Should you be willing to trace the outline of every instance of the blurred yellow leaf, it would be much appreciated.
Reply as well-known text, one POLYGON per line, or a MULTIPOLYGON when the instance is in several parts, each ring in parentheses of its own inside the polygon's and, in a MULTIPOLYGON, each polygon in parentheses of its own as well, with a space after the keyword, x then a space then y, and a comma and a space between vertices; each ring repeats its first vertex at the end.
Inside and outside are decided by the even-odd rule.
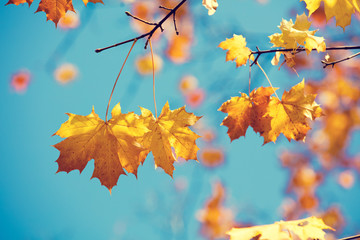
POLYGON ((274 239, 281 240, 293 240, 295 236, 302 240, 312 239, 325 240, 325 234, 324 229, 335 230, 325 224, 322 219, 314 217, 310 217, 304 219, 292 221, 285 221, 275 222, 274 224, 257 226, 245 228, 232 228, 228 233, 230 236, 230 240, 249 240, 253 238, 258 236, 257 240, 270 240, 274 239))

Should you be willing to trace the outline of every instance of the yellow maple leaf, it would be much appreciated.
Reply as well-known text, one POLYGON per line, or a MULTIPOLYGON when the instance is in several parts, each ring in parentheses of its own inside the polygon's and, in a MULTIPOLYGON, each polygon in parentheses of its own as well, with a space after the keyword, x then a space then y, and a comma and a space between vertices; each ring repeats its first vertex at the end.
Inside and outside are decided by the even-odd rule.
POLYGON ((250 125, 254 128, 254 130, 261 133, 265 131, 264 129, 269 128, 264 125, 268 124, 268 121, 264 122, 264 118, 263 117, 266 111, 267 106, 270 100, 270 96, 275 92, 271 87, 261 87, 250 92, 250 98, 246 93, 241 93, 241 97, 233 97, 222 105, 218 110, 229 114, 223 121, 221 125, 224 125, 228 127, 228 134, 232 142, 233 141, 241 136, 245 136, 247 130, 250 125))
POLYGON ((297 141, 305 139, 307 132, 311 129, 309 125, 309 121, 321 116, 322 114, 320 106, 315 101, 316 94, 304 94, 304 79, 303 81, 291 88, 289 92, 285 91, 281 101, 276 97, 271 98, 264 117, 268 117, 267 120, 270 124, 270 129, 260 134, 264 137, 264 144, 265 144, 271 141, 275 142, 280 133, 283 133, 289 141, 293 139, 297 141))
POLYGON ((197 160, 197 152, 199 149, 195 143, 196 139, 200 137, 189 129, 188 127, 196 123, 201 117, 198 117, 191 113, 186 112, 184 107, 170 111, 168 101, 164 106, 160 115, 157 120, 150 111, 144 108, 141 108, 141 118, 145 120, 145 123, 151 131, 145 134, 141 142, 142 144, 147 150, 142 153, 144 159, 151 150, 153 154, 156 167, 161 167, 168 174, 172 176, 174 168, 173 163, 180 157, 186 160, 191 160, 189 159, 197 160), (173 153, 172 148, 174 147, 175 157, 173 153))
POLYGON ((345 30, 346 26, 350 25, 351 21, 351 17, 356 11, 360 13, 360 0, 335 0, 337 1, 331 0, 299 0, 305 2, 307 6, 306 7, 309 11, 309 16, 317 10, 320 6, 321 2, 324 2, 324 9, 327 21, 333 17, 335 17, 336 21, 336 26, 340 26, 345 30))
POLYGON ((259 240, 268 240, 272 239, 285 240, 293 240, 295 236, 299 239, 303 240, 312 239, 325 240, 325 234, 324 229, 335 230, 325 224, 322 219, 314 217, 310 217, 305 219, 290 221, 285 221, 275 222, 274 224, 257 226, 245 228, 232 228, 228 233, 230 236, 230 240, 249 240, 255 237, 259 240))
MULTIPOLYGON (((67 11, 71 11, 75 12, 73 5, 72 0, 41 0, 39 4, 39 6, 36 12, 38 12, 42 11, 46 13, 47 19, 53 21, 57 27, 57 24, 62 17, 64 17, 67 11)), ((18 5, 26 2, 30 5, 32 4, 33 0, 8 0, 10 1, 6 4, 13 4, 18 5)), ((86 6, 88 2, 97 3, 103 3, 102 0, 83 0, 83 1, 85 5, 86 6)))
POLYGON ((245 65, 249 58, 252 60, 254 59, 250 49, 246 46, 246 40, 242 35, 238 35, 234 34, 233 38, 227 39, 224 41, 220 43, 218 47, 222 48, 224 50, 229 50, 226 54, 226 61, 230 61, 231 60, 236 62, 236 67, 240 66, 245 65))
POLYGON ((140 137, 149 131, 145 126, 142 119, 137 115, 132 112, 125 114, 121 113, 120 103, 113 108, 112 113, 112 118, 105 123, 93 110, 89 115, 85 116, 68 113, 69 118, 66 122, 62 124, 59 130, 54 134, 66 139, 53 146, 60 151, 60 155, 57 161, 59 167, 57 172, 65 171, 67 173, 78 168, 80 174, 87 164, 93 158, 95 162, 95 166, 92 178, 98 178, 103 186, 104 184, 110 191, 116 184, 120 175, 125 173, 124 169, 128 172, 133 173, 136 177, 138 167, 141 161, 141 152, 145 151, 135 139, 140 137))
POLYGON ((279 47, 291 49, 295 49, 299 46, 304 46, 308 54, 313 50, 311 49, 315 49, 319 52, 322 51, 322 52, 326 50, 326 45, 323 37, 314 36, 317 30, 309 31, 310 26, 311 22, 308 21, 308 17, 304 14, 297 16, 295 23, 294 24, 291 18, 289 21, 283 19, 279 27, 282 33, 276 33, 270 36, 270 42, 273 43, 273 47, 279 47))

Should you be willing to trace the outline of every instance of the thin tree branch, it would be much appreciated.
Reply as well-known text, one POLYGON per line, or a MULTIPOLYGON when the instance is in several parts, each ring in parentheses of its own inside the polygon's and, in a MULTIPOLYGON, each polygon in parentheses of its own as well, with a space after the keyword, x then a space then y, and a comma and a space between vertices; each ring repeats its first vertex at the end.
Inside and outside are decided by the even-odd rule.
POLYGON ((356 235, 352 236, 339 239, 340 240, 351 240, 360 239, 360 234, 358 235, 356 235))
POLYGON ((118 43, 112 45, 107 47, 96 49, 95 52, 98 53, 108 49, 122 45, 127 43, 132 42, 139 39, 147 37, 147 40, 144 47, 146 50, 149 41, 153 35, 156 31, 156 30, 160 28, 162 32, 163 30, 162 25, 168 18, 176 13, 176 11, 188 0, 182 0, 181 2, 176 5, 173 9, 169 10, 169 13, 155 25, 153 29, 146 33, 134 38, 118 43))
POLYGON ((176 35, 180 35, 179 34, 177 27, 176 22, 175 12, 173 15, 173 21, 176 34, 176 35))
POLYGON ((131 14, 130 12, 126 11, 125 13, 126 15, 131 17, 134 18, 134 19, 144 23, 148 25, 155 25, 156 27, 157 23, 148 22, 148 21, 142 19, 131 14))
POLYGON ((340 59, 336 61, 328 62, 324 60, 320 61, 324 64, 323 68, 325 68, 330 65, 332 65, 333 68, 335 64, 345 61, 349 60, 355 57, 360 55, 360 52, 357 53, 342 59, 340 59))
MULTIPOLYGON (((292 52, 297 53, 302 52, 307 50, 303 47, 301 47, 294 49, 286 49, 282 48, 267 50, 260 51, 258 47, 257 46, 257 51, 251 51, 251 55, 257 55, 252 65, 256 64, 259 58, 262 54, 265 54, 279 52, 292 52)), ((346 50, 360 49, 360 46, 337 46, 335 47, 327 47, 326 49, 327 51, 346 50)), ((345 61, 357 56, 360 55, 360 51, 359 53, 353 55, 335 62, 329 62, 324 68, 328 65, 333 65, 339 62, 345 61)), ((317 51, 317 49, 315 48, 310 51, 317 51)), ((326 62, 322 61, 323 64, 326 64, 324 63, 326 62)))
MULTIPOLYGON (((174 12, 173 17, 173 21, 176 34, 177 35, 179 35, 179 33, 177 29, 176 20, 176 15, 174 12)), ((173 9, 162 6, 159 6, 160 9, 164 9, 170 11, 173 9)))
POLYGON ((164 9, 170 11, 173 9, 162 6, 159 6, 160 9, 164 9))
MULTIPOLYGON (((252 62, 250 66, 252 66, 257 63, 258 59, 259 58, 261 54, 260 53, 258 54, 257 55, 254 61, 253 60, 253 64, 252 62)), ((260 52, 261 52, 259 48, 256 46, 256 47, 259 53, 260 52)))
MULTIPOLYGON (((264 54, 278 52, 292 52, 290 51, 298 52, 302 52, 307 50, 303 47, 298 47, 300 48, 292 49, 287 49, 281 48, 269 50, 257 51, 253 51, 250 53, 254 55, 257 54, 264 54)), ((326 50, 345 50, 360 49, 360 46, 338 46, 334 47, 327 47, 326 50)), ((315 48, 311 50, 314 51, 318 50, 315 48)))

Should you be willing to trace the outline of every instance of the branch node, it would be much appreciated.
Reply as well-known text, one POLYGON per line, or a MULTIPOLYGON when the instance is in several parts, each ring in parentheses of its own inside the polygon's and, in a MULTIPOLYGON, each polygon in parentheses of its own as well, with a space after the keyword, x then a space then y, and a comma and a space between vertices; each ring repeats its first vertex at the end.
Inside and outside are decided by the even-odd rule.
MULTIPOLYGON (((175 14, 176 12, 187 0, 181 0, 173 9, 165 8, 167 7, 159 6, 159 8, 167 9, 170 12, 165 16, 157 23, 151 23, 132 15, 130 12, 125 12, 126 15, 131 17, 146 24, 155 26, 153 28, 153 29, 146 33, 134 38, 118 43, 112 45, 104 48, 100 48, 95 50, 96 54, 104 50, 119 46, 124 44, 127 43, 147 37, 147 40, 144 47, 146 50, 149 41, 158 28, 162 31, 164 31, 162 25, 170 16, 175 14)), ((175 29, 175 30, 178 35, 177 29, 175 29)), ((174 19, 175 19, 175 17, 174 15, 174 19)))
POLYGON ((172 11, 173 9, 165 7, 160 5, 159 8, 162 9, 169 10, 167 11, 172 11))

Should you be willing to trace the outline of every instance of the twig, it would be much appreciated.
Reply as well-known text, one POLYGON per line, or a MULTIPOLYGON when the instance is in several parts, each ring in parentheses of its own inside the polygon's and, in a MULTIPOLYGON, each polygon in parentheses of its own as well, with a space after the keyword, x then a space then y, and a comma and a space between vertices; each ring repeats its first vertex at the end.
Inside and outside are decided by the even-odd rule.
POLYGON ((177 30, 176 19, 175 14, 174 12, 173 17, 174 28, 177 36, 178 34, 179 36, 178 28, 177 30))
POLYGON ((328 62, 324 60, 320 61, 324 64, 323 68, 325 68, 330 65, 332 65, 333 68, 335 64, 345 61, 349 60, 355 57, 360 55, 360 52, 357 53, 342 59, 340 59, 336 61, 328 62))
POLYGON ((144 23, 148 25, 157 25, 157 23, 152 23, 137 17, 131 14, 130 12, 126 11, 125 13, 126 15, 131 17, 134 18, 134 19, 144 23))
POLYGON ((340 240, 351 240, 360 239, 360 234, 358 235, 356 235, 352 236, 339 239, 340 240))
POLYGON ((98 53, 108 49, 122 45, 127 43, 132 42, 139 39, 147 37, 147 40, 144 47, 146 50, 149 41, 153 35, 156 31, 156 30, 160 28, 163 31, 162 25, 170 16, 175 14, 175 12, 188 0, 182 0, 181 2, 176 5, 173 9, 169 10, 169 13, 161 20, 157 23, 156 24, 153 29, 146 33, 134 38, 118 43, 112 45, 107 47, 96 49, 95 52, 98 53))
MULTIPOLYGON (((174 11, 173 18, 174 27, 175 29, 176 35, 179 35, 179 33, 177 29, 175 12, 174 11)), ((170 11, 173 9, 162 6, 159 6, 159 8, 164 9, 170 11)))
MULTIPOLYGON (((265 54, 279 52, 293 52, 297 53, 302 52, 307 50, 303 47, 301 47, 294 49, 287 49, 281 48, 261 51, 257 46, 257 51, 251 51, 251 55, 257 55, 254 61, 251 65, 252 65, 256 64, 260 56, 260 55, 265 54)), ((360 49, 360 46, 338 46, 336 47, 327 47, 326 50, 328 51, 345 50, 360 49)), ((360 55, 360 51, 359 53, 353 55, 345 59, 341 59, 339 62, 345 61, 357 56, 358 55, 360 55)), ((334 63, 330 63, 327 65, 332 65, 338 63, 336 62, 334 63)), ((317 49, 315 48, 310 51, 317 51, 317 49)), ((324 69, 326 67, 325 65, 324 69)))

